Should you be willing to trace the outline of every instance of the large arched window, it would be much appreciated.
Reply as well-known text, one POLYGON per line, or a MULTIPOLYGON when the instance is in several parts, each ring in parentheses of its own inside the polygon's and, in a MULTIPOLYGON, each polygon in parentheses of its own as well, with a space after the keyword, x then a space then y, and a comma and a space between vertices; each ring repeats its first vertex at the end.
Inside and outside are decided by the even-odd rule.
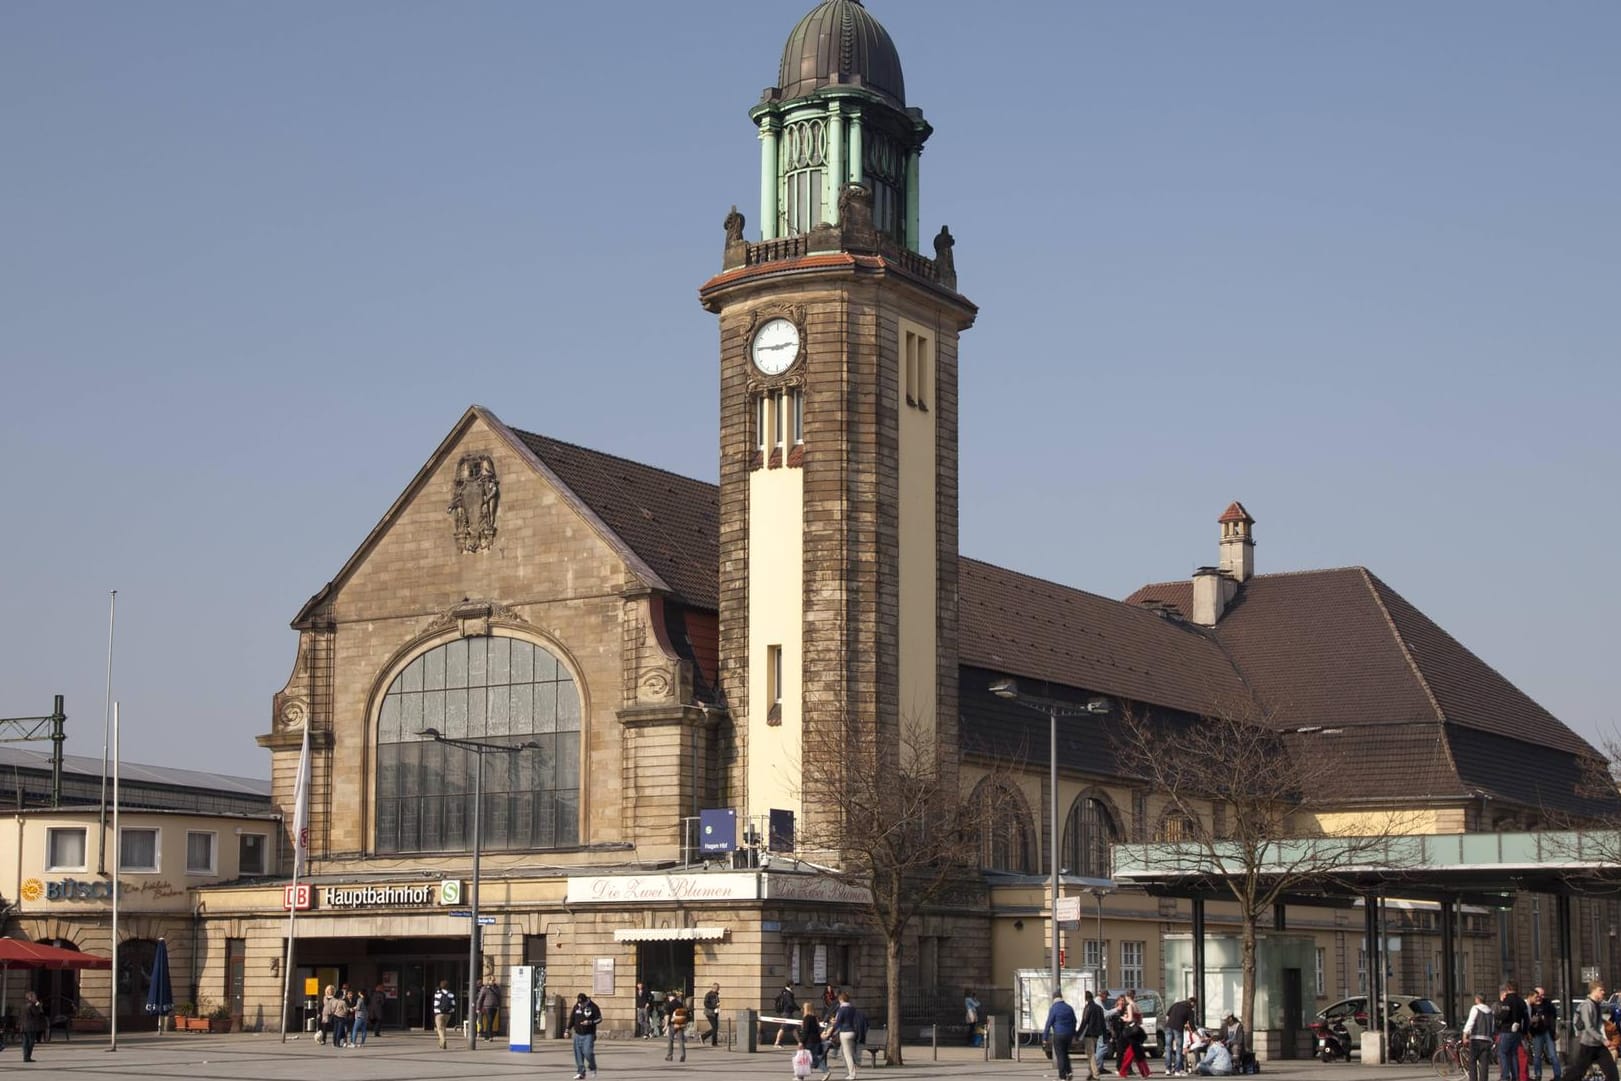
POLYGON ((1013 787, 986 779, 977 785, 971 798, 980 824, 979 855, 980 866, 985 869, 1029 874, 1034 868, 1033 833, 1029 811, 1022 795, 1013 787))
POLYGON ((549 651, 526 641, 504 637, 473 637, 446 643, 415 658, 393 681, 383 699, 377 734, 377 851, 381 853, 469 851, 476 759, 482 756, 482 850, 526 850, 577 844, 581 716, 580 696, 571 675, 549 651), (483 754, 436 742, 419 733, 432 727, 448 737, 518 744, 532 740, 540 746, 511 754, 483 754))
POLYGON ((1066 824, 1062 852, 1062 865, 1068 869, 1068 873, 1085 877, 1106 878, 1111 874, 1109 844, 1118 840, 1118 829, 1104 801, 1084 796, 1072 805, 1066 824))

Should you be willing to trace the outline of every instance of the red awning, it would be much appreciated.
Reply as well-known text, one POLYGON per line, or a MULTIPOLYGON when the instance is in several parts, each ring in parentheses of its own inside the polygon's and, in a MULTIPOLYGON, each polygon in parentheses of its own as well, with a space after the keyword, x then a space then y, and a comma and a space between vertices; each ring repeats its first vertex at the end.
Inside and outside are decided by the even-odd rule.
POLYGON ((110 959, 68 949, 12 938, 0 938, 0 968, 7 968, 64 970, 73 969, 111 969, 110 959))

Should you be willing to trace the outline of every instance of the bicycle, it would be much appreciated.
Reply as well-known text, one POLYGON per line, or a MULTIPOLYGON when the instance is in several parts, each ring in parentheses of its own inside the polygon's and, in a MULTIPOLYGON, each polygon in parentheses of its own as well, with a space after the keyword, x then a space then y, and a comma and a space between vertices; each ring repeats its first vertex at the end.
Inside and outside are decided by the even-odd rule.
POLYGON ((1443 1081, 1462 1081, 1468 1077, 1468 1067, 1466 1059, 1468 1049, 1458 1032, 1451 1030, 1446 1030, 1441 1033, 1439 1045, 1431 1057, 1432 1068, 1437 1078, 1443 1081))

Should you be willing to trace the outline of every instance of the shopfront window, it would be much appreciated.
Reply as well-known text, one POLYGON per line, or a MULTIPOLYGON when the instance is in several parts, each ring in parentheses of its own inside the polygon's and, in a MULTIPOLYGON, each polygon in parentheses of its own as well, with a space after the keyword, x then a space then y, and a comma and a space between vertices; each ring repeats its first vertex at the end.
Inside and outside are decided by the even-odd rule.
POLYGON ((578 843, 579 765, 582 709, 578 690, 568 670, 546 648, 508 637, 473 637, 444 644, 415 658, 388 688, 382 704, 377 737, 377 852, 470 851, 474 785, 479 756, 483 758, 481 850, 487 851, 542 849, 578 843), (516 745, 531 741, 539 746, 510 754, 477 754, 421 735, 431 727, 447 737, 516 745))

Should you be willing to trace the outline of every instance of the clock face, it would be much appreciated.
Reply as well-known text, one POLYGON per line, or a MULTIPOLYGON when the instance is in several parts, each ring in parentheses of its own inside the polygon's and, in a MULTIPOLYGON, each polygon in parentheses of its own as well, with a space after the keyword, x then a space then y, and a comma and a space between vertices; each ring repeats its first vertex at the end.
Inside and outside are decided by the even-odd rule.
POLYGON ((787 370, 799 356, 800 338, 797 326, 789 319, 777 317, 768 320, 757 329, 750 344, 750 354, 752 362, 761 373, 768 375, 777 375, 787 370))

